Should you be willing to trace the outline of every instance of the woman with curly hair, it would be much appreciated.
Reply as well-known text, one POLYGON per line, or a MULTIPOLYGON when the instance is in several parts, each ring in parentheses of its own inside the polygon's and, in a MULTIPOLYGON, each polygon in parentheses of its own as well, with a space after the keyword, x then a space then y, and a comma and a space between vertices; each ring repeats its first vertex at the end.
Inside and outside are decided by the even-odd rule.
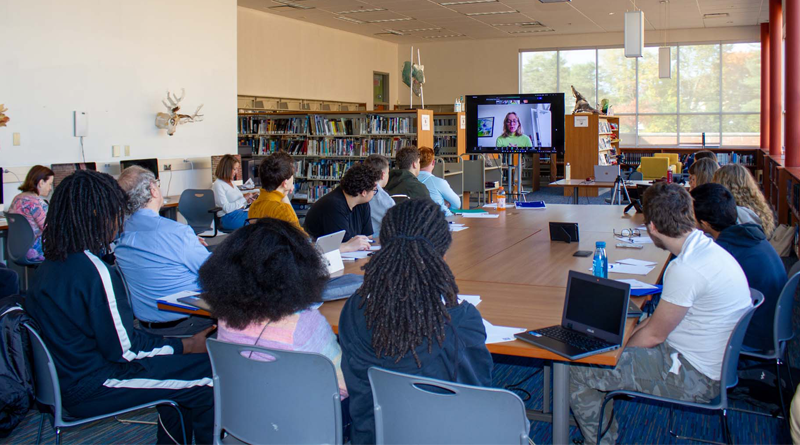
POLYGON ((772 209, 766 201, 749 171, 746 167, 738 164, 729 164, 721 167, 714 175, 713 181, 724 186, 730 190, 736 200, 738 217, 738 224, 751 222, 761 225, 768 239, 775 228, 775 219, 772 209))
POLYGON ((371 388, 367 372, 371 366, 472 385, 489 386, 492 381, 492 357, 485 345, 486 335, 481 315, 475 307, 466 301, 459 303, 457 298, 458 288, 453 274, 444 259, 452 240, 446 220, 438 205, 430 200, 409 200, 389 209, 382 222, 381 233, 382 247, 364 267, 365 277, 363 285, 345 304, 340 317, 339 332, 343 353, 342 367, 350 397, 350 414, 352 418, 352 444, 375 444, 375 429, 371 388))
POLYGON ((329 275, 320 255, 302 231, 292 223, 270 218, 265 218, 232 232, 199 270, 199 283, 204 292, 204 298, 218 319, 218 339, 230 343, 253 345, 274 349, 318 353, 330 358, 336 367, 341 398, 347 397, 347 391, 341 371, 341 350, 330 325, 318 309, 329 275))

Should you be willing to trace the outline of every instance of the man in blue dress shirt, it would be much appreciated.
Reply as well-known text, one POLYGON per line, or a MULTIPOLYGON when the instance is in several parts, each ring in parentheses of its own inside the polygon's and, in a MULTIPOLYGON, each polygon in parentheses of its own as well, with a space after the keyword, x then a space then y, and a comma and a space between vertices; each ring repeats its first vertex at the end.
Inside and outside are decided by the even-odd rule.
POLYGON ((197 237, 190 226, 162 217, 158 213, 164 201, 157 181, 152 172, 137 166, 133 166, 124 170, 117 181, 129 196, 128 208, 129 216, 115 250, 116 259, 127 283, 134 315, 139 321, 142 329, 156 334, 172 336, 191 335, 212 325, 212 319, 162 311, 157 308, 157 299, 186 290, 198 290, 198 271, 210 254, 203 242, 197 237))
POLYGON ((456 194, 446 180, 433 175, 432 171, 435 165, 434 153, 433 149, 426 147, 420 147, 420 172, 418 178, 427 188, 433 201, 438 204, 446 216, 450 216, 453 214, 450 209, 459 209, 461 206, 461 200, 460 196, 456 194))

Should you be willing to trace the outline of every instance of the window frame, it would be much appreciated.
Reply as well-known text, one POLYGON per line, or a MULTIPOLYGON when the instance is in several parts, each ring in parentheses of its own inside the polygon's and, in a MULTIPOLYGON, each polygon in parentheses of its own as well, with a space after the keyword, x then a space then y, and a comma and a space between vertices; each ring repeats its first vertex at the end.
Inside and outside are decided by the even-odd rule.
MULTIPOLYGON (((640 58, 637 58, 635 65, 635 76, 636 88, 634 97, 635 103, 635 113, 615 113, 616 116, 634 117, 634 145, 624 145, 631 148, 666 147, 698 147, 696 143, 681 143, 681 116, 718 116, 719 124, 716 133, 712 133, 713 137, 718 137, 719 142, 718 146, 722 148, 751 148, 760 146, 757 142, 752 145, 725 145, 724 121, 726 116, 761 116, 759 111, 749 111, 727 112, 723 110, 724 58, 723 45, 748 44, 756 44, 760 42, 748 40, 735 41, 685 42, 668 44, 676 53, 674 74, 676 83, 676 112, 656 112, 646 113, 640 112, 640 58), (719 110, 712 112, 681 112, 681 90, 680 65, 681 47, 699 46, 700 45, 718 47, 719 61, 716 68, 718 72, 720 89, 719 94, 719 110), (662 145, 642 144, 640 140, 639 116, 674 116, 676 120, 676 145, 662 145)), ((612 46, 603 46, 552 48, 520 49, 518 59, 518 87, 519 93, 523 93, 523 79, 524 59, 525 53, 542 52, 556 52, 556 91, 561 91, 561 53, 565 51, 595 50, 595 93, 594 102, 598 100, 600 77, 600 68, 599 51, 606 49, 618 49, 623 47, 618 45, 612 46)), ((760 129, 752 135, 755 140, 760 139, 760 129)), ((649 48, 657 48, 663 45, 645 45, 649 48)), ((687 134, 684 138, 696 138, 687 134)))

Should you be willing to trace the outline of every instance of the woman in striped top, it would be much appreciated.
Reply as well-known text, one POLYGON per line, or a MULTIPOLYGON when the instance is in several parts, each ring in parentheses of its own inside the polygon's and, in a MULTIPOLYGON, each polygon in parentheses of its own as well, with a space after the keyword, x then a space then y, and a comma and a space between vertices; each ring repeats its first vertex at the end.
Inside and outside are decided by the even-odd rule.
MULTIPOLYGON (((199 270, 199 280, 206 300, 219 320, 218 339, 230 343, 253 345, 274 349, 318 353, 326 356, 335 364, 341 398, 345 399, 348 395, 341 369, 342 352, 330 325, 318 309, 322 293, 329 277, 320 255, 301 230, 291 223, 271 218, 264 218, 251 225, 247 225, 229 235, 199 270)), ((265 360, 270 358, 254 353, 253 358, 265 360)))

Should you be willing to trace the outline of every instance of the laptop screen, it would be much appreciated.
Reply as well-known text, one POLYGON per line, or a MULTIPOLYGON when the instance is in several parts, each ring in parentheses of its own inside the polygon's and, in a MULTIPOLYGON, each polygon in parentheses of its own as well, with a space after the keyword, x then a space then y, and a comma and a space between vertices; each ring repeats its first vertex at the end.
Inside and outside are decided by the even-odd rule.
POLYGON ((621 338, 624 330, 630 289, 629 284, 600 278, 570 270, 564 314, 562 325, 609 340, 616 341, 603 335, 598 330, 621 338))

